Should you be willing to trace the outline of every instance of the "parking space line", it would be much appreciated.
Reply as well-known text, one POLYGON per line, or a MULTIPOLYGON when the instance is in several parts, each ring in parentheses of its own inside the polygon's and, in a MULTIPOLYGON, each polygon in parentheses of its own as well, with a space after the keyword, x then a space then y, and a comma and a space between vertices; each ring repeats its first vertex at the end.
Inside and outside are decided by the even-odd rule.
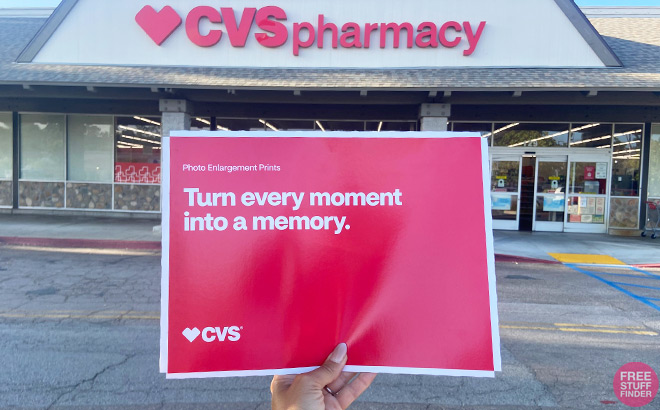
MULTIPOLYGON (((44 319, 48 320, 75 319, 100 320, 159 320, 161 315, 157 312, 117 311, 107 311, 100 313, 94 313, 83 311, 44 311, 0 312, 0 318, 15 319, 44 319)), ((549 324, 541 323, 500 323, 500 329, 527 330, 554 331, 572 333, 591 333, 614 334, 624 334, 648 336, 658 336, 658 333, 650 330, 642 326, 627 326, 584 324, 558 323, 549 324)))
POLYGON ((626 334, 648 336, 658 336, 658 333, 641 326, 625 326, 603 325, 576 324, 560 323, 548 324, 534 323, 502 323, 500 326, 501 329, 526 330, 555 331, 571 333, 591 333, 614 334, 626 334))
POLYGON ((646 276, 639 273, 622 273, 602 272, 593 272, 595 273, 612 276, 631 277, 638 277, 652 279, 656 280, 660 280, 660 276, 646 276))
POLYGON ((648 286, 643 285, 633 284, 622 282, 612 282, 613 284, 641 288, 656 290, 660 290, 660 287, 648 286))
POLYGON ((631 334, 640 335, 657 336, 658 333, 650 331, 643 331, 625 330, 603 329, 597 329, 575 328, 560 328, 559 330, 567 332, 573 332, 596 333, 621 334, 631 334))
POLYGON ((534 326, 510 325, 500 325, 501 330, 502 329, 510 329, 531 330, 539 330, 556 331, 560 329, 552 327, 534 326))
POLYGON ((613 268, 622 269, 626 268, 633 269, 633 265, 621 264, 604 264, 582 263, 570 263, 573 265, 578 266, 595 267, 593 266, 600 268, 613 268))
POLYGON ((598 280, 634 299, 656 310, 660 311, 660 305, 655 304, 652 300, 646 297, 638 295, 622 287, 623 286, 628 286, 660 290, 660 288, 643 286, 644 285, 638 285, 621 282, 612 282, 597 275, 598 272, 591 272, 581 268, 574 264, 566 263, 565 266, 598 280))
POLYGON ((630 269, 637 272, 641 273, 650 277, 660 279, 660 274, 658 274, 651 272, 646 271, 634 266, 631 266, 630 269))
POLYGON ((581 324, 558 323, 554 323, 555 326, 562 327, 577 327, 598 328, 621 329, 644 329, 644 327, 642 326, 625 326, 607 325, 603 325, 581 324))
POLYGON ((123 313, 121 312, 113 314, 109 313, 102 313, 94 314, 81 312, 75 313, 40 312, 0 312, 0 318, 27 319, 79 319, 102 320, 160 320, 160 314, 153 314, 146 312, 123 313))

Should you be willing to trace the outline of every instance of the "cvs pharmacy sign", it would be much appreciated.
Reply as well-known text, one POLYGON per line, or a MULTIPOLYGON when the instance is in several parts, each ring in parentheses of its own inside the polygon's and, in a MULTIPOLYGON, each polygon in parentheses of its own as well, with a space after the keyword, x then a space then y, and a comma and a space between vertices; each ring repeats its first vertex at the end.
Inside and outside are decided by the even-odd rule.
POLYGON ((196 6, 186 13, 180 13, 167 5, 158 11, 148 4, 135 15, 135 21, 159 47, 183 24, 188 39, 198 47, 212 47, 227 40, 233 48, 243 48, 252 36, 261 47, 272 48, 290 46, 294 56, 299 56, 303 49, 314 47, 321 49, 369 49, 373 48, 414 49, 435 49, 442 48, 462 50, 463 56, 471 56, 476 50, 486 26, 486 21, 423 21, 417 22, 397 21, 338 21, 329 15, 319 14, 310 21, 291 21, 286 10, 276 6, 267 6, 259 8, 247 7, 240 10, 229 7, 196 6))

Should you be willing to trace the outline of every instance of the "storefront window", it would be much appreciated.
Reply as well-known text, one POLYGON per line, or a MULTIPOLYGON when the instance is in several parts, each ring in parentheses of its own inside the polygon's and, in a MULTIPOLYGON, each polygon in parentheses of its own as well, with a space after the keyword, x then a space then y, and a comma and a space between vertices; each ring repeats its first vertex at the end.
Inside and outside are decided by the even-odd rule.
POLYGON ((115 182, 122 183, 159 184, 161 179, 161 125, 159 117, 147 117, 135 116, 133 117, 117 117, 115 130, 116 152, 116 160, 114 170, 115 182))
POLYGON ((653 125, 650 146, 649 176, 648 193, 649 198, 660 198, 660 125, 653 125))
POLYGON ((564 222, 567 164, 565 159, 561 161, 539 160, 537 164, 537 174, 536 221, 555 222, 564 222))
POLYGON ((13 138, 12 115, 11 113, 0 113, 0 179, 11 179, 13 171, 12 159, 13 153, 12 142, 13 138))
POLYGON ((569 195, 567 208, 568 214, 568 223, 605 224, 605 213, 607 182, 608 166, 608 162, 573 162, 570 164, 569 187, 569 193, 578 195, 569 195))
POLYGON ((606 187, 608 164, 605 162, 573 162, 571 165, 571 170, 569 178, 570 194, 606 195, 606 187))
POLYGON ((113 134, 114 122, 112 117, 106 116, 93 116, 73 115, 68 117, 68 180, 83 182, 112 182, 113 176, 113 134))
POLYGON ((538 177, 537 182, 537 193, 551 193, 556 194, 565 193, 566 179, 566 164, 565 160, 562 162, 553 162, 543 160, 545 161, 539 161, 537 173, 538 177))
POLYGON ((520 164, 520 161, 499 161, 495 160, 492 164, 491 177, 491 190, 495 192, 518 192, 520 164))
POLYGON ((483 137, 488 139, 488 145, 491 146, 492 134, 492 123, 463 123, 457 122, 452 124, 451 130, 457 132, 478 132, 483 137))
POLYGON ((568 223, 605 224, 605 197, 598 197, 582 195, 580 196, 569 196, 568 204, 567 208, 568 212, 568 223))
MULTIPOLYGON (((366 127, 364 128, 368 131, 417 131, 417 122, 406 122, 384 121, 380 121, 378 122, 366 122, 366 127)), ((321 127, 317 127, 317 129, 321 127)))
MULTIPOLYGON (((326 131, 362 131, 366 130, 370 123, 363 121, 320 121, 321 124, 326 131)), ((273 130, 268 124, 272 125, 279 130, 287 129, 291 130, 300 125, 295 125, 287 124, 283 121, 271 120, 267 120, 261 123, 262 130, 267 131, 271 131, 273 130)), ((377 131, 379 126, 380 122, 371 122, 371 130, 377 131)), ((384 124, 380 126, 381 131, 386 131, 390 130, 389 125, 384 124)), ((315 123, 311 122, 312 130, 315 123)))
POLYGON ((64 180, 65 176, 65 116, 61 115, 33 114, 23 114, 21 118, 21 127, 20 131, 21 139, 21 179, 48 181, 59 180, 64 180))
POLYGON ((209 131, 211 128, 211 119, 206 117, 202 118, 203 117, 193 117, 191 120, 191 125, 190 130, 195 131, 209 131))
POLYGON ((613 150, 612 173, 612 196, 639 196, 640 174, 640 163, 642 132, 643 128, 641 124, 636 124, 632 125, 616 125, 612 148, 613 150))
POLYGON ((612 124, 572 124, 571 133, 571 148, 608 148, 611 146, 612 124))
POLYGON ((494 132, 494 146, 519 147, 567 147, 570 129, 569 124, 557 124, 545 123, 539 124, 529 123, 525 124, 521 123, 496 123, 494 132))
POLYGON ((518 205, 520 161, 498 160, 493 160, 491 174, 491 206, 493 219, 498 220, 510 220, 515 221, 517 218, 518 205))
MULTIPOLYGON (((321 128, 311 120, 263 120, 254 120, 251 124, 247 125, 248 129, 260 131, 307 131, 321 128)), ((216 119, 218 130, 230 130, 225 126, 230 124, 231 130, 236 129, 233 121, 225 119, 216 119)), ((325 122, 320 126, 329 131, 331 126, 329 122, 325 122)), ((364 123, 361 123, 360 129, 364 128, 364 123)), ((244 129, 247 126, 243 126, 244 129)))

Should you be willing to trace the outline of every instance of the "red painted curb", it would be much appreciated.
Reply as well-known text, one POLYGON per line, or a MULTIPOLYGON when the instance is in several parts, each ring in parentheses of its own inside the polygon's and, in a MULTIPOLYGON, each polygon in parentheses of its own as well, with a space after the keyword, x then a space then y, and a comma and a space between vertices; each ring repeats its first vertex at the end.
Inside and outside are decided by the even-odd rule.
MULTIPOLYGON (((107 249, 116 249, 161 250, 161 241, 139 241, 117 240, 74 239, 62 238, 41 238, 19 237, 0 237, 0 245, 34 246, 41 247, 78 248, 107 249)), ((499 254, 495 254, 495 261, 506 263, 526 263, 549 264, 562 264, 558 261, 548 260, 511 255, 499 254)), ((660 268, 660 264, 637 264, 632 266, 640 268, 660 268)))
POLYGON ((495 261, 498 262, 521 263, 526 263, 549 264, 561 264, 561 262, 553 260, 548 260, 518 256, 510 255, 499 254, 495 254, 495 261))
POLYGON ((0 237, 0 244, 26 246, 48 247, 71 248, 115 249, 128 249, 151 250, 161 250, 161 241, 137 241, 115 240, 76 239, 60 238, 40 238, 18 237, 0 237))

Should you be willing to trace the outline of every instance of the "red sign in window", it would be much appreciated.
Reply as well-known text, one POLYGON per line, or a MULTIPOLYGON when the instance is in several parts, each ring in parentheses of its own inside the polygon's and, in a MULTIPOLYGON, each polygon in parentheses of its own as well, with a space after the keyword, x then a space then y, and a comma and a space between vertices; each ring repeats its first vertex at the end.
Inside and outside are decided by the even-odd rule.
POLYGON ((595 180, 595 176, 596 168, 595 166, 585 166, 584 171, 584 179, 587 180, 595 180))

